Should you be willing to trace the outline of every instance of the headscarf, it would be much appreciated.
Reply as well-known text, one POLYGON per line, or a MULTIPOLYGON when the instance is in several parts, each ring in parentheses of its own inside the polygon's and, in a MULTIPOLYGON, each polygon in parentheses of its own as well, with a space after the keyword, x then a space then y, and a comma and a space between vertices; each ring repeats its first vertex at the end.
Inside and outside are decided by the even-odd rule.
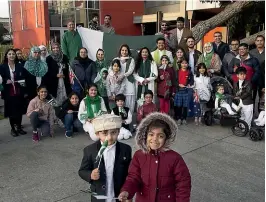
POLYGON ((46 51, 46 55, 44 56, 41 55, 41 60, 45 62, 47 57, 49 56, 48 50, 47 50, 46 46, 42 45, 40 45, 39 48, 41 51, 45 49, 46 51))
POLYGON ((101 51, 104 53, 104 50, 102 49, 98 49, 96 53, 96 59, 95 64, 96 62, 96 68, 97 72, 101 72, 101 70, 105 68, 106 70, 108 68, 105 60, 105 57, 102 61, 98 60, 97 55, 98 52, 101 51))
POLYGON ((204 46, 204 47, 208 45, 209 47, 209 45, 211 46, 211 50, 208 52, 207 53, 204 49, 203 57, 203 61, 208 69, 211 65, 211 62, 214 52, 212 43, 208 42, 209 43, 205 43, 204 46))
POLYGON ((33 57, 33 53, 36 52, 40 52, 40 48, 35 46, 33 47, 32 47, 30 52, 28 62, 27 60, 24 66, 25 69, 34 76, 38 77, 42 77, 47 73, 48 69, 46 62, 42 61, 39 56, 37 59, 33 57))
POLYGON ((61 63, 63 59, 63 53, 61 49, 60 44, 56 42, 55 42, 51 44, 52 52, 51 51, 51 56, 57 63, 61 63), (53 49, 54 46, 58 46, 59 50, 59 52, 57 53, 54 52, 53 49))

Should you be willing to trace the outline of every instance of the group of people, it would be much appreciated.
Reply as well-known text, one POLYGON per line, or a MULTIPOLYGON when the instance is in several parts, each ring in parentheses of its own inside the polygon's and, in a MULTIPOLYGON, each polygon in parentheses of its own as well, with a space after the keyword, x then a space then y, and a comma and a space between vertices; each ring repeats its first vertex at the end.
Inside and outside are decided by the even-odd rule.
MULTIPOLYGON (((131 56, 130 47, 126 44, 121 45, 117 56, 109 64, 105 59, 104 50, 98 48, 95 62, 89 58, 87 49, 83 47, 79 34, 75 31, 73 22, 68 23, 69 31, 64 34, 62 44, 52 43, 50 53, 44 45, 31 48, 28 59, 24 60, 21 49, 7 49, 3 63, 0 67, 1 96, 4 101, 5 117, 9 117, 12 136, 25 135, 22 124, 22 115, 26 114, 29 118, 33 131, 32 140, 38 142, 41 136, 54 136, 53 125, 62 121, 65 129, 65 135, 68 139, 76 132, 83 130, 88 133, 91 139, 96 142, 84 149, 84 155, 79 172, 81 178, 91 183, 93 192, 106 195, 111 199, 117 197, 122 201, 131 199, 137 192, 137 201, 189 201, 191 186, 190 174, 185 163, 180 155, 169 149, 170 143, 174 140, 177 130, 177 125, 185 125, 188 114, 193 114, 196 125, 201 125, 205 109, 204 103, 210 101, 212 90, 216 91, 215 108, 225 107, 229 114, 234 114, 241 110, 241 118, 247 122, 249 126, 253 117, 254 103, 258 92, 260 100, 264 100, 265 84, 265 60, 264 37, 260 35, 255 39, 256 48, 249 52, 248 45, 233 39, 230 46, 222 41, 222 33, 214 32, 214 42, 204 44, 203 53, 195 49, 195 40, 190 30, 184 27, 184 20, 181 16, 177 20, 177 28, 169 31, 167 22, 162 21, 160 36, 156 41, 157 48, 153 52, 146 47, 141 48, 136 59, 131 56), (233 99, 237 101, 237 105, 229 104, 225 98, 223 85, 218 85, 216 90, 211 88, 210 77, 220 76, 224 77, 234 85, 233 99), (137 144, 141 150, 136 152, 131 162, 131 147, 118 141, 130 138, 135 109, 137 112, 137 119, 138 129, 136 135, 137 144), (169 116, 171 109, 175 112, 173 118, 169 116)), ((90 26, 94 29, 98 29, 96 17, 90 26)), ((106 15, 105 21, 110 22, 111 16, 106 15)), ((115 32, 109 26, 105 26, 110 32, 115 32)))
POLYGON ((147 47, 141 48, 136 59, 131 56, 130 47, 126 44, 121 45, 117 56, 109 64, 105 59, 104 50, 98 48, 95 62, 88 57, 87 49, 83 47, 79 34, 75 31, 73 21, 68 22, 69 31, 64 34, 61 46, 57 43, 51 43, 51 52, 49 53, 45 46, 32 47, 27 61, 23 61, 21 49, 9 49, 6 53, 0 72, 3 81, 2 97, 5 101, 5 116, 10 118, 11 134, 15 136, 26 133, 21 125, 22 114, 26 113, 30 117, 33 128, 34 140, 38 140, 43 131, 37 132, 44 121, 49 127, 49 135, 53 134, 52 128, 54 123, 64 123, 66 130, 66 137, 72 137, 72 133, 82 127, 90 136, 93 140, 97 140, 91 121, 98 116, 104 113, 110 113, 122 116, 123 124, 119 139, 127 139, 132 136, 131 131, 132 115, 137 107, 137 124, 150 113, 157 111, 168 114, 173 111, 178 125, 186 124, 187 116, 195 116, 195 125, 201 125, 205 109, 204 103, 211 101, 211 90, 216 92, 216 107, 226 106, 230 114, 234 114, 241 108, 242 119, 250 125, 253 117, 254 103, 257 93, 262 101, 265 87, 264 80, 264 66, 265 62, 264 43, 264 37, 259 35, 256 39, 255 43, 257 47, 249 52, 247 44, 240 44, 239 40, 233 39, 230 46, 222 41, 222 33, 214 32, 214 42, 204 44, 203 53, 195 49, 195 40, 193 36, 184 36, 192 33, 184 27, 184 19, 180 17, 177 20, 177 29, 167 32, 167 22, 162 21, 161 32, 164 37, 158 37, 156 41, 157 49, 151 52, 147 47), (241 83, 235 89, 235 96, 241 106, 237 111, 231 110, 222 99, 222 87, 213 90, 209 79, 216 75, 223 76, 233 84, 241 83), (46 104, 47 100, 53 100, 50 104, 46 104), (56 107, 51 107, 51 103, 56 103, 56 107), (73 127, 74 122, 79 127, 73 127), (246 74, 240 78, 239 74, 246 74))

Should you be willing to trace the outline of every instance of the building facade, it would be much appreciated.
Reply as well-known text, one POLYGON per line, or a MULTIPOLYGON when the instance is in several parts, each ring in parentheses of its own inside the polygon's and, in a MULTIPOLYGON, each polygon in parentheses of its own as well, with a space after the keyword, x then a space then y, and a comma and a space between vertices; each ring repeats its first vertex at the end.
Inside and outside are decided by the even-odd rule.
POLYGON ((115 29, 117 34, 126 35, 141 35, 141 26, 132 22, 135 15, 142 15, 144 12, 144 1, 99 1, 79 0, 75 1, 63 0, 35 0, 31 1, 27 0, 23 0, 15 1, 9 0, 10 15, 13 20, 12 23, 12 30, 14 38, 13 42, 15 47, 19 48, 23 48, 27 50, 33 45, 47 44, 52 40, 60 43, 61 38, 65 31, 67 31, 67 25, 68 21, 73 20, 77 26, 80 25, 86 27, 91 19, 93 14, 95 13, 99 14, 100 22, 103 23, 104 15, 108 14, 112 16, 112 25, 115 29))
POLYGON ((60 43, 62 36, 67 30, 67 23, 71 20, 75 21, 76 26, 80 25, 87 28, 94 12, 98 14, 102 25, 105 14, 112 15, 112 26, 115 28, 116 34, 125 35, 152 35, 156 33, 160 27, 161 20, 167 20, 174 29, 176 22, 176 18, 181 16, 188 20, 185 26, 190 27, 198 22, 199 17, 206 15, 204 18, 208 18, 209 11, 214 14, 220 11, 218 3, 212 4, 208 3, 202 4, 200 0, 186 1, 150 1, 146 0, 140 1, 113 1, 65 0, 19 0, 15 1, 9 0, 10 15, 12 19, 12 31, 14 39, 13 41, 15 47, 28 49, 33 45, 47 44, 51 41, 56 41, 60 43))

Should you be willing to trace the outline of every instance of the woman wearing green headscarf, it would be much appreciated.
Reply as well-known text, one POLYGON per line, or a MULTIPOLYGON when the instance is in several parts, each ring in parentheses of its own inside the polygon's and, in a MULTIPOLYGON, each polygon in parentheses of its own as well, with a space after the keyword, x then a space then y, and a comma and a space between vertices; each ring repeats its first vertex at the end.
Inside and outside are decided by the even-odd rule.
POLYGON ((214 53, 213 46, 210 42, 204 44, 204 49, 203 53, 199 58, 196 66, 201 63, 204 63, 206 65, 208 73, 210 74, 214 74, 219 75, 221 70, 222 63, 218 54, 214 53))
POLYGON ((44 83, 43 78, 47 73, 48 69, 46 62, 42 61, 40 55, 41 51, 39 47, 34 47, 36 46, 32 47, 30 51, 29 58, 26 62, 24 66, 24 70, 26 89, 27 99, 31 100, 37 96, 37 87, 44 83))
POLYGON ((101 73, 102 69, 107 69, 109 68, 107 63, 105 59, 104 52, 104 50, 102 49, 98 49, 96 53, 96 59, 95 64, 96 62, 96 68, 97 76, 94 81, 94 83, 98 82, 101 78, 101 73))

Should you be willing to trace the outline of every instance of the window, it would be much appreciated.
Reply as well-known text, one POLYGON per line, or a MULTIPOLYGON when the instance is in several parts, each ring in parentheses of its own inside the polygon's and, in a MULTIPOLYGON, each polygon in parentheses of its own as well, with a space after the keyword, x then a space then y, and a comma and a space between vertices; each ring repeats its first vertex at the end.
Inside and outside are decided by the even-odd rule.
POLYGON ((99 9, 99 1, 95 0, 97 1, 90 1, 88 0, 87 3, 87 8, 90 9, 99 9))
POLYGON ((181 2, 179 1, 148 1, 146 0, 145 3, 145 8, 150 8, 164 6, 176 4, 178 4, 181 2))
POLYGON ((75 9, 73 8, 63 8, 62 11, 62 25, 63 27, 67 27, 67 24, 70 20, 75 21, 75 9))

